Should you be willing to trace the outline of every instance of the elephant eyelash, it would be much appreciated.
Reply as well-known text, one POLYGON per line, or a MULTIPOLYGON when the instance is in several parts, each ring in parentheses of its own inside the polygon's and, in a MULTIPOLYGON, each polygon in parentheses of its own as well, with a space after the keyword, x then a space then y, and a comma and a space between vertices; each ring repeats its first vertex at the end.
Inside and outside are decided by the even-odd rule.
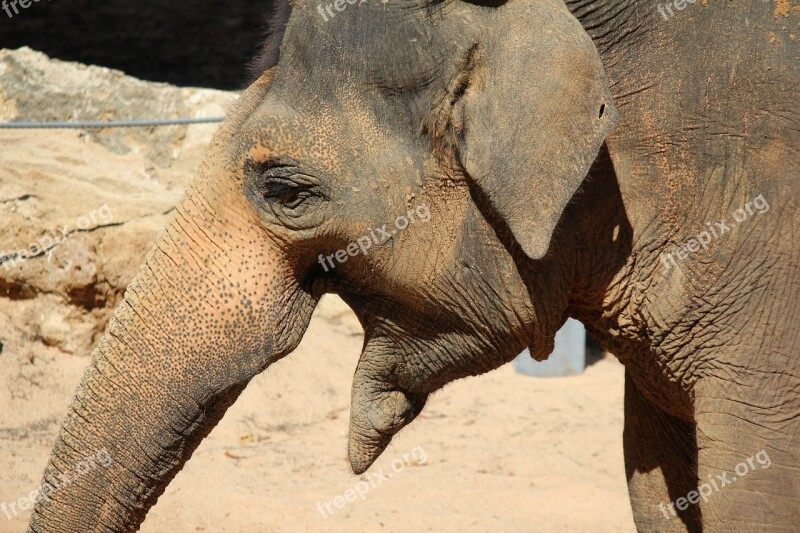
POLYGON ((286 208, 293 209, 297 207, 313 195, 310 184, 301 184, 289 179, 274 177, 267 177, 261 187, 261 191, 262 195, 266 201, 271 203, 276 201, 286 208))
POLYGON ((266 196, 275 197, 307 188, 307 186, 293 182, 292 180, 273 177, 269 177, 264 180, 261 186, 262 193, 266 196))
POLYGON ((298 216, 305 212, 310 200, 327 200, 328 198, 318 178, 300 170, 293 161, 280 161, 275 159, 266 161, 248 161, 245 166, 245 173, 250 175, 251 191, 275 213, 282 212, 292 216, 298 216))
POLYGON ((310 176, 298 173, 296 168, 287 166, 271 167, 262 173, 259 180, 259 191, 263 199, 272 206, 279 205, 284 209, 293 210, 300 208, 307 200, 317 198, 325 198, 324 194, 319 190, 319 184, 310 176))
POLYGON ((263 187, 272 182, 284 182, 286 186, 303 187, 314 187, 318 186, 318 182, 315 178, 300 171, 297 167, 292 165, 270 164, 261 169, 259 176, 263 187))

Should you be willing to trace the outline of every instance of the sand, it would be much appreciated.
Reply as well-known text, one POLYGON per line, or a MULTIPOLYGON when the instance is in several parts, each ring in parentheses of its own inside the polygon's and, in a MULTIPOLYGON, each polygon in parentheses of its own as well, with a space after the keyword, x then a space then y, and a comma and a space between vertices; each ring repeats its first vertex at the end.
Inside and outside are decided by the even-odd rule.
MULTIPOLYGON (((418 420, 402 431, 367 475, 356 478, 348 469, 346 447, 351 379, 361 347, 362 332, 353 314, 338 299, 331 297, 321 306, 298 350, 256 378, 175 479, 144 522, 143 532, 371 531, 634 531, 627 494, 621 446, 623 373, 621 365, 609 356, 588 367, 584 375, 560 378, 536 378, 516 374, 509 365, 487 375, 455 382, 433 396, 418 420)), ((61 374, 64 385, 56 393, 30 388, 42 405, 34 418, 0 430, 0 502, 10 502, 35 488, 57 429, 54 419, 62 417, 87 357, 65 357, 50 370, 61 374)), ((0 514, 0 532, 24 531, 26 514, 8 520, 0 514)), ((0 394, 0 413, 6 393, 0 394)))

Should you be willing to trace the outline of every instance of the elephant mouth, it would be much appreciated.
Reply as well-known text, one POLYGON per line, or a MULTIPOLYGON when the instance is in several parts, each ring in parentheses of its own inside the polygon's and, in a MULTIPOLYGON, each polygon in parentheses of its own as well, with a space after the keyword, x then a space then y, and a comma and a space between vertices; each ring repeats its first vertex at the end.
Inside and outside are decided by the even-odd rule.
MULTIPOLYGON (((389 402, 393 402, 388 413, 392 413, 392 420, 407 420, 406 424, 414 420, 422 411, 427 401, 428 394, 412 392, 398 387, 389 392, 389 402)), ((385 423, 386 418, 376 420, 377 423, 376 428, 381 434, 391 437, 398 432, 394 430, 394 426, 389 426, 385 423)), ((379 410, 382 416, 387 410, 379 410)))
POLYGON ((357 390, 354 383, 353 400, 351 415, 348 454, 352 470, 356 474, 364 473, 384 451, 398 432, 413 421, 422 411, 429 395, 410 392, 396 387, 389 390, 379 391, 365 386, 357 390))

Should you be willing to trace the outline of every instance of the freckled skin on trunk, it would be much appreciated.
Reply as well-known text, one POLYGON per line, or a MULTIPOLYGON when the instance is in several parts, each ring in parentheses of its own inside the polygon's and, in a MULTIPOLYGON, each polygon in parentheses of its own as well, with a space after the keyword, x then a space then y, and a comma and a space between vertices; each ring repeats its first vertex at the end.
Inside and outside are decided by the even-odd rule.
MULTIPOLYGON (((207 268, 213 261, 237 260, 233 247, 218 255, 211 248, 225 245, 222 240, 207 241, 207 249, 188 250, 188 241, 198 242, 204 232, 193 228, 198 216, 188 218, 181 208, 129 289, 94 354, 92 364, 82 381, 62 429, 44 480, 57 486, 59 472, 74 472, 76 463, 104 448, 113 462, 107 467, 94 469, 53 493, 52 500, 38 502, 31 524, 32 531, 128 531, 137 529, 146 512, 250 380, 291 348, 296 339, 289 342, 274 335, 284 310, 292 310, 301 332, 311 314, 282 299, 293 290, 286 282, 286 274, 262 264, 249 275, 249 284, 207 268), (191 328, 184 323, 186 316, 193 316, 191 328), (70 504, 77 501, 83 502, 78 509, 70 504)), ((259 261, 278 255, 266 250, 257 254, 259 261)), ((237 262, 244 271, 248 269, 247 257, 237 262)), ((305 302, 293 302, 314 307, 306 295, 305 302)), ((198 201, 190 198, 184 205, 198 201)))
POLYGON ((264 89, 257 84, 238 104, 215 139, 208 161, 126 292, 93 356, 64 422, 44 476, 44 483, 57 487, 48 498, 37 501, 30 525, 31 532, 137 531, 146 514, 204 437, 209 433, 252 378, 295 347, 307 325, 316 300, 300 287, 284 255, 264 234, 256 220, 251 217, 234 178, 221 182, 213 177, 226 171, 230 134, 257 101, 264 89), (60 486, 60 473, 74 473, 79 462, 101 451, 108 452, 109 464, 75 476, 71 483, 60 486))

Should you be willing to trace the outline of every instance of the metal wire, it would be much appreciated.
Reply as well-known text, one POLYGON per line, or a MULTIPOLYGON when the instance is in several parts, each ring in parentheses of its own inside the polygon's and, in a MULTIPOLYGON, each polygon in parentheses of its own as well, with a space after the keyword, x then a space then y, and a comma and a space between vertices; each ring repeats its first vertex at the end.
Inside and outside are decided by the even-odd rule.
POLYGON ((224 117, 213 117, 209 118, 195 118, 152 120, 110 121, 106 122, 94 121, 62 122, 10 122, 0 123, 0 129, 87 129, 120 128, 149 127, 214 123, 222 122, 224 117))

